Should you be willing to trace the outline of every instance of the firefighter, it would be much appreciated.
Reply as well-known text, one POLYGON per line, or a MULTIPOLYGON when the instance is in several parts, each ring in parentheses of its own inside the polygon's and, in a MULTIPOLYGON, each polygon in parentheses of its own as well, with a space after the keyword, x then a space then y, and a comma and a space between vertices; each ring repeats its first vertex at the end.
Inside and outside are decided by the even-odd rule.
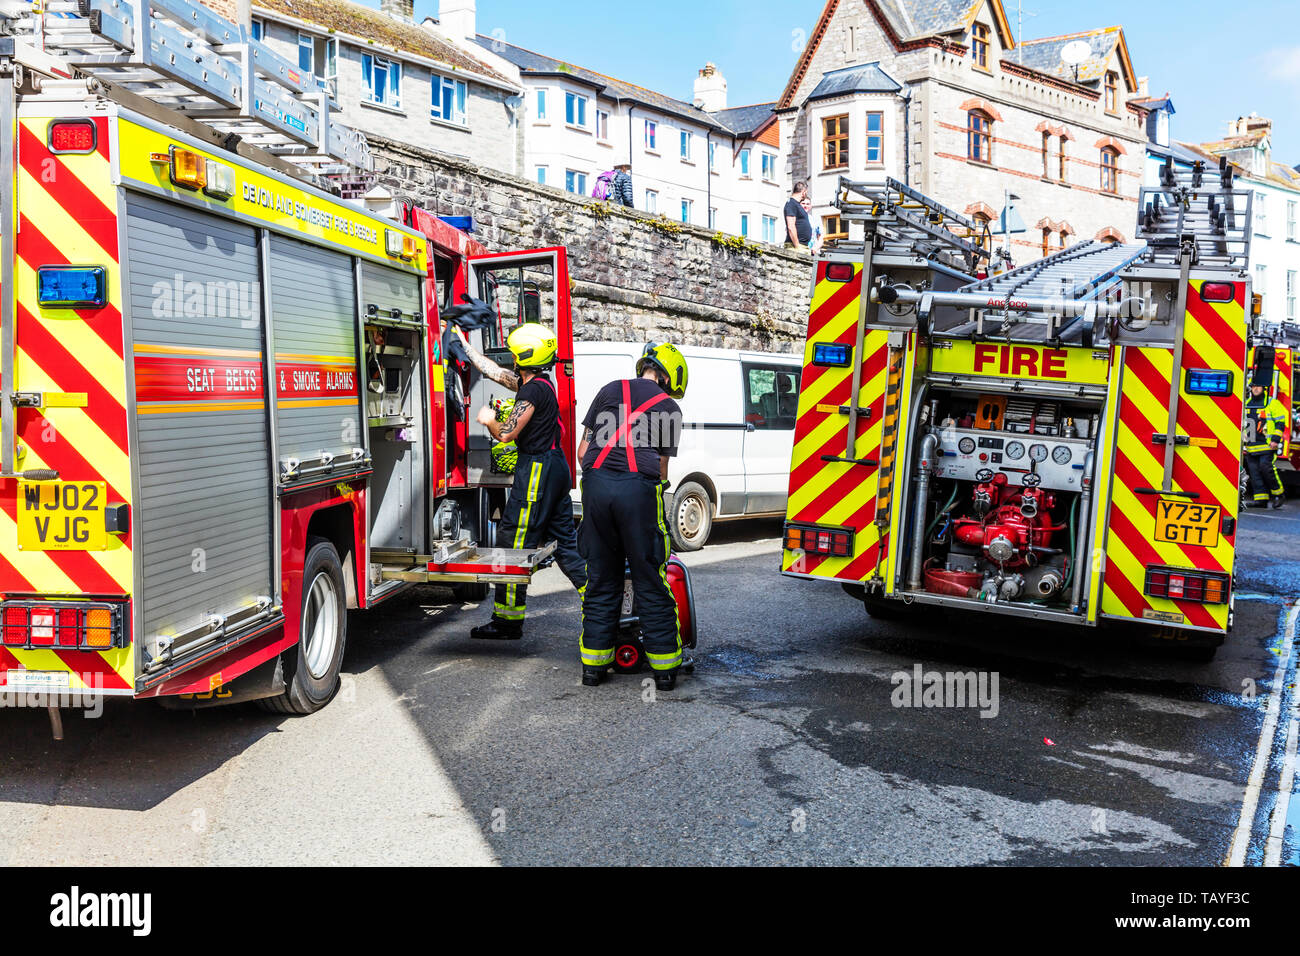
POLYGON ((1268 389, 1259 385, 1252 385, 1250 398, 1246 402, 1247 427, 1244 454, 1252 496, 1251 507, 1281 508, 1284 502, 1284 489, 1276 465, 1276 459, 1284 432, 1287 412, 1279 401, 1271 397, 1268 389))
MULTIPOLYGON (((562 447, 562 429, 557 389, 546 374, 557 360, 556 334, 538 323, 524 323, 511 332, 506 341, 515 361, 515 371, 504 369, 461 340, 473 364, 487 377, 518 393, 506 422, 498 422, 496 413, 488 406, 479 411, 477 419, 498 443, 513 443, 518 450, 512 489, 497 532, 497 548, 533 548, 553 539, 556 543, 555 560, 581 596, 587 584, 586 566, 578 551, 570 490, 571 474, 562 447)), ((496 584, 493 615, 489 623, 472 628, 470 636, 475 639, 519 640, 526 613, 526 585, 496 584)))
POLYGON ((681 428, 681 411, 676 401, 686 393, 688 375, 687 362, 675 345, 664 343, 647 345, 636 365, 637 379, 610 382, 596 396, 583 422, 584 434, 578 451, 582 466, 583 520, 579 535, 579 550, 587 562, 588 584, 583 599, 583 630, 580 647, 584 686, 600 685, 614 659, 626 573, 630 573, 642 629, 642 641, 659 690, 673 690, 683 656, 676 605, 665 574, 671 546, 664 507, 668 459, 677 454, 681 428))

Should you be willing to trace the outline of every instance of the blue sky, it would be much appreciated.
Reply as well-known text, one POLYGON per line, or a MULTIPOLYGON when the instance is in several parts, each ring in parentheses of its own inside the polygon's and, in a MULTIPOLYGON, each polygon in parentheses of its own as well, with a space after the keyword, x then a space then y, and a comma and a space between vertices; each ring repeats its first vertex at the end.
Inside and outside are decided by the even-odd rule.
MULTIPOLYGON (((1293 0, 1232 0, 1228 3, 1205 0, 1090 0, 1086 3, 1057 0, 1023 0, 1025 37, 1034 38, 1117 24, 1124 26, 1136 73, 1149 76, 1153 93, 1171 92, 1177 113, 1173 118, 1173 136, 1186 142, 1222 138, 1229 120, 1253 111, 1275 119, 1274 157, 1291 165, 1300 164, 1300 118, 1293 115, 1300 94, 1300 11, 1293 0)), ((485 35, 502 29, 504 40, 682 98, 691 98, 693 77, 706 61, 716 62, 728 80, 731 105, 742 105, 777 98, 795 62, 796 31, 812 32, 824 0, 662 0, 612 3, 540 2, 536 0, 478 0, 478 28, 485 35)), ((415 0, 417 20, 437 13, 437 0, 415 0)), ((1016 0, 1004 0, 1015 30, 1016 0)))

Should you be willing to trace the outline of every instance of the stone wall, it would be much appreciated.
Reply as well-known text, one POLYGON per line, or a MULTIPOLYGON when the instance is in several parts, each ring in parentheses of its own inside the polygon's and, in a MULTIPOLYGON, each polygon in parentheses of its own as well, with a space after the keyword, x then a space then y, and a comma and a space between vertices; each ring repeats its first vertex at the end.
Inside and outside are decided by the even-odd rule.
POLYGON ((721 244, 709 230, 624 209, 386 139, 370 137, 378 185, 439 215, 473 215, 476 237, 492 251, 558 246, 568 248, 575 333, 579 339, 614 341, 663 339, 690 345, 782 352, 800 351, 807 322, 812 271, 810 256, 753 241, 740 248, 721 244))

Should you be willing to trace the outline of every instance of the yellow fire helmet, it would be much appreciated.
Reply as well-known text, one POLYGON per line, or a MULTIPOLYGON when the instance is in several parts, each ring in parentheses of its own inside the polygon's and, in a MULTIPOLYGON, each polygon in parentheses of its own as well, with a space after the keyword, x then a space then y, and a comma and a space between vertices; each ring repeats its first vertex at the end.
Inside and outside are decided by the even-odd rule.
POLYGON ((519 326, 508 335, 507 345, 514 356, 517 366, 531 368, 546 368, 554 364, 558 351, 558 341, 556 335, 543 325, 536 323, 526 323, 519 326))
POLYGON ((641 376, 648 365, 654 367, 666 377, 668 383, 666 391, 675 399, 682 399, 686 393, 689 375, 686 359, 675 345, 669 343, 647 344, 636 366, 636 375, 641 376))

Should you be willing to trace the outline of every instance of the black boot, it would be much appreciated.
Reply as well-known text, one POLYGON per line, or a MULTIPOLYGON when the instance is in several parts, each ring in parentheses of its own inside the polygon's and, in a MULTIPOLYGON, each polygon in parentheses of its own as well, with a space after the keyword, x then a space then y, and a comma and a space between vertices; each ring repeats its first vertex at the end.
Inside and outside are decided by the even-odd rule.
POLYGON ((1275 510, 1280 509, 1284 506, 1285 498, 1283 495, 1274 495, 1270 498, 1269 507, 1275 510))
POLYGON ((1253 508, 1260 509, 1268 507, 1268 500, 1260 500, 1256 499, 1251 501, 1248 505, 1249 508, 1253 508))
POLYGON ((604 681, 607 674, 607 668, 601 667, 588 666, 584 665, 582 669, 582 682, 584 686, 598 686, 604 681))
POLYGON ((679 668, 673 668, 666 670, 656 671, 654 677, 657 690, 667 692, 675 689, 679 668))
POLYGON ((519 640, 522 636, 522 622, 505 620, 495 616, 485 625, 476 626, 470 630, 470 637, 474 639, 491 640, 519 640))

